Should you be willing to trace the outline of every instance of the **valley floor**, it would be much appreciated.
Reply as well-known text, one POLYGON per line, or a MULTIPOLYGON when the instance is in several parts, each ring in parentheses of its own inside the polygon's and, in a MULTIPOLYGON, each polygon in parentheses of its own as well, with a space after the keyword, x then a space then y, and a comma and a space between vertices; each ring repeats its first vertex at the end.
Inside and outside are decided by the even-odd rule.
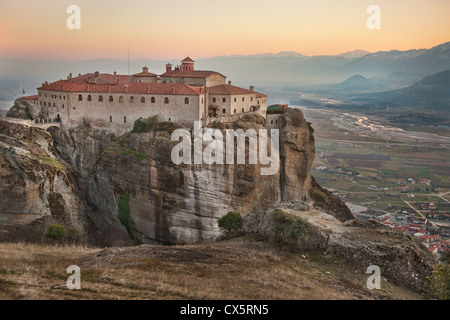
POLYGON ((284 252, 265 242, 247 236, 214 243, 179 246, 142 245, 135 247, 99 249, 76 246, 49 246, 19 243, 0 243, 0 299, 181 299, 185 300, 198 299, 285 299, 289 300, 370 299, 423 299, 423 296, 393 284, 382 278, 381 289, 369 290, 365 284, 369 275, 362 268, 336 256, 315 252, 297 253, 284 252), (66 273, 66 268, 74 264, 81 268, 81 290, 69 290, 66 286, 66 279, 71 275, 66 273))

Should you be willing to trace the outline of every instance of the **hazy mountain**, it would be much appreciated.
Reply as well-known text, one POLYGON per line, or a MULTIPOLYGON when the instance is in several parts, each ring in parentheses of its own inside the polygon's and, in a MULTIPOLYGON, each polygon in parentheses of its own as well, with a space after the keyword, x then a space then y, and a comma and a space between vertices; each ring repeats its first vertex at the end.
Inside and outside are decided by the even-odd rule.
POLYGON ((384 73, 390 73, 394 70, 399 70, 411 73, 421 73, 429 75, 440 71, 450 69, 450 42, 449 42, 427 49, 400 51, 396 50, 388 51, 382 51, 365 55, 362 57, 346 64, 345 69, 361 73, 367 76, 378 75, 384 73))
POLYGON ((359 58, 366 55, 371 53, 371 52, 363 50, 354 50, 352 51, 348 51, 348 52, 336 55, 336 56, 343 57, 351 59, 355 58, 359 58))
POLYGON ((362 96, 366 101, 375 102, 385 102, 405 106, 417 106, 438 111, 450 111, 450 70, 440 72, 424 78, 421 80, 406 88, 362 96))
POLYGON ((390 89, 398 89, 403 88, 409 86, 413 84, 417 81, 423 78, 426 75, 419 73, 410 73, 401 71, 397 71, 392 73, 385 75, 373 77, 369 78, 372 82, 387 87, 390 89))

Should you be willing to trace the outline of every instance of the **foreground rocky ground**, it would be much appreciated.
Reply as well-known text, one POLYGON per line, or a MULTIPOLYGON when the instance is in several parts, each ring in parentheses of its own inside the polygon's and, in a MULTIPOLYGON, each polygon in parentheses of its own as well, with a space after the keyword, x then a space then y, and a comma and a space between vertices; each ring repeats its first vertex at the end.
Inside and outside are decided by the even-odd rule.
POLYGON ((423 295, 394 284, 382 277, 381 290, 369 290, 366 286, 368 275, 366 269, 336 255, 313 250, 303 253, 291 253, 278 249, 271 244, 251 235, 215 243, 177 246, 143 245, 125 248, 94 249, 78 246, 49 246, 26 244, 0 244, 0 299, 295 299, 425 299, 423 295), (81 269, 81 290, 70 290, 66 288, 66 281, 69 276, 66 272, 66 268, 71 265, 78 265, 81 269))

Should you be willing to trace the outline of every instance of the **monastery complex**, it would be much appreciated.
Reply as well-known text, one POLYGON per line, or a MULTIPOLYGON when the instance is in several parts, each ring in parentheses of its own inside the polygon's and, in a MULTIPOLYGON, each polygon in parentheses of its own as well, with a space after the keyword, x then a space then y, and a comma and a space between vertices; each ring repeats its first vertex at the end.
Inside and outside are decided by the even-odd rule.
POLYGON ((255 112, 266 118, 267 102, 267 95, 256 92, 253 86, 248 89, 233 86, 230 81, 226 84, 226 77, 218 72, 198 70, 194 67, 195 61, 188 57, 181 61, 181 66, 174 69, 171 64, 166 64, 166 71, 160 75, 150 72, 146 66, 141 72, 133 75, 108 74, 96 72, 73 77, 70 73, 66 80, 61 80, 51 83, 45 82, 38 89, 38 95, 23 97, 35 112, 37 122, 60 122, 62 126, 71 127, 81 125, 88 125, 95 128, 105 129, 120 135, 132 129, 135 121, 141 118, 145 119, 157 115, 160 121, 176 122, 184 126, 192 127, 194 122, 201 120, 205 124, 218 120, 224 122, 234 121, 244 113, 255 112))

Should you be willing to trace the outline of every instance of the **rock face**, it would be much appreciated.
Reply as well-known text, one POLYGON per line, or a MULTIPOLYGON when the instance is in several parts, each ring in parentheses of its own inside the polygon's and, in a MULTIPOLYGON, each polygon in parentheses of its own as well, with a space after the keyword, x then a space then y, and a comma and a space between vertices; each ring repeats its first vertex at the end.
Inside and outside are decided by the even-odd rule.
MULTIPOLYGON (((31 127, 0 120, 0 225, 5 226, 24 226, 39 219, 46 218, 63 225, 74 227, 80 234, 84 233, 86 224, 83 201, 82 203, 74 174, 60 158, 54 148, 51 136, 40 128, 31 127)), ((8 235, 8 240, 16 239, 15 235, 8 235)))
POLYGON ((326 253, 333 253, 346 258, 366 268, 373 264, 381 268, 381 276, 415 291, 425 290, 424 285, 427 278, 431 273, 435 264, 435 259, 419 241, 400 232, 378 224, 367 221, 349 220, 343 223, 331 215, 318 210, 312 210, 303 203, 278 203, 263 212, 253 213, 244 218, 243 227, 246 233, 259 235, 266 239, 270 239, 274 234, 272 219, 275 209, 303 218, 311 227, 301 240, 300 250, 320 250, 326 253))
MULTIPOLYGON (((136 241, 147 243, 190 243, 215 239, 221 235, 217 221, 229 211, 238 211, 244 215, 264 209, 277 201, 304 201, 313 206, 316 200, 328 199, 328 204, 317 204, 327 207, 328 211, 342 221, 354 219, 347 207, 337 198, 321 189, 310 175, 309 170, 314 159, 314 139, 299 109, 287 109, 280 120, 280 169, 274 175, 260 175, 261 165, 248 164, 176 165, 171 160, 171 151, 176 143, 170 140, 170 134, 164 131, 142 134, 128 134, 117 139, 105 149, 95 165, 87 187, 87 201, 94 211, 92 219, 121 232, 127 231, 136 241), (323 198, 317 197, 320 193, 323 198)), ((258 130, 266 128, 265 119, 258 115, 250 114, 227 126, 228 129, 258 130)), ((210 126, 222 130, 225 137, 225 125, 213 122, 210 126)), ((204 142, 203 149, 209 144, 204 142)))
POLYGON ((6 114, 6 117, 25 119, 30 119, 31 116, 34 120, 35 119, 39 116, 39 111, 36 105, 33 104, 26 100, 21 99, 17 99, 16 101, 15 99, 14 105, 10 108, 6 114))

